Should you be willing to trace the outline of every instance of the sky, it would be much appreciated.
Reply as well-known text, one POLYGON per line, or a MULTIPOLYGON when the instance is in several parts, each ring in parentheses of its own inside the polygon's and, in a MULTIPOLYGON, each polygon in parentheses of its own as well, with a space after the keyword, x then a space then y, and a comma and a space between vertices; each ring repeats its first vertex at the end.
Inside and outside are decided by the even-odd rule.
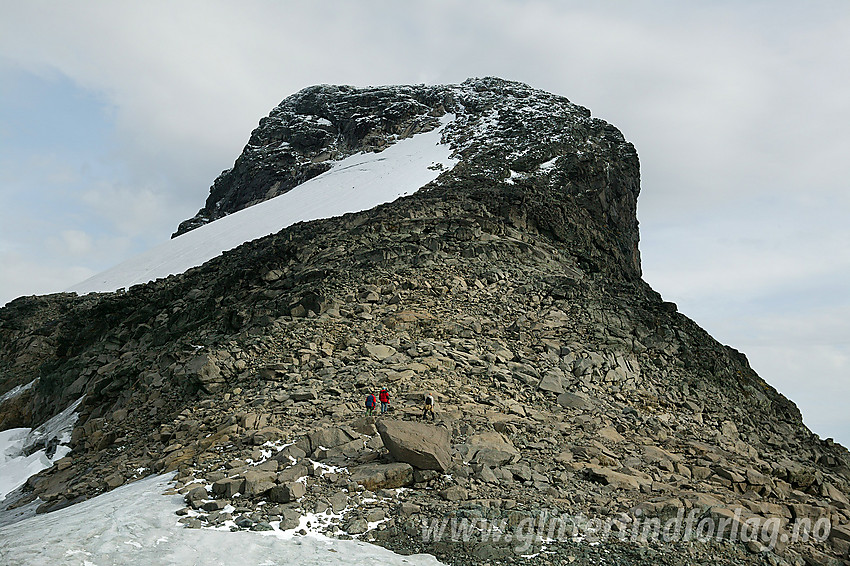
POLYGON ((641 160, 642 190, 638 209, 644 277, 660 293, 719 340, 745 353, 757 373, 800 406, 806 423, 815 433, 850 445, 850 185, 850 4, 846 0, 784 1, 436 1, 239 1, 53 2, 0 0, 0 305, 20 295, 57 292, 161 242, 201 207, 216 176, 233 164, 259 120, 288 95, 315 83, 366 85, 461 82, 469 77, 499 76, 563 95, 617 126, 636 147, 641 160))

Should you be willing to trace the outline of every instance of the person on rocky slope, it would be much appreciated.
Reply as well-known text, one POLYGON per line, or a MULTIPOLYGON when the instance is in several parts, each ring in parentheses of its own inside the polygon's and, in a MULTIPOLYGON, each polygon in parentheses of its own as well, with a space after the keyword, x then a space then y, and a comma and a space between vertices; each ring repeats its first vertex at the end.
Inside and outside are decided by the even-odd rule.
POLYGON ((423 410, 422 419, 429 418, 433 421, 435 418, 434 408, 435 402, 434 397, 431 393, 427 393, 425 397, 423 410))
POLYGON ((365 404, 366 411, 366 415, 369 416, 373 415, 376 405, 376 399, 374 395, 370 392, 366 397, 365 404))
POLYGON ((388 409, 390 399, 389 394, 386 388, 382 388, 379 394, 379 400, 381 404, 381 411, 380 409, 381 414, 385 414, 388 409))

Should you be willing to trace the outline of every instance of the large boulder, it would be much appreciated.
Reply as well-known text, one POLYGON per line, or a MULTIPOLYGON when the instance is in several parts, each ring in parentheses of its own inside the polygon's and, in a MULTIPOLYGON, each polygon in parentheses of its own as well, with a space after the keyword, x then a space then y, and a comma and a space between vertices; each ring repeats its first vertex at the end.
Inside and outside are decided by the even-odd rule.
POLYGON ((395 348, 386 345, 366 343, 361 346, 361 353, 365 356, 373 357, 376 360, 381 361, 394 355, 396 352, 395 348))
POLYGON ((539 382, 537 388, 543 391, 552 392, 557 394, 561 394, 565 392, 563 383, 564 375, 563 371, 558 368, 554 368, 546 372, 539 382))
POLYGON ((450 434, 448 429, 442 426, 434 426, 421 423, 385 419, 377 422, 377 428, 385 446, 393 457, 398 461, 407 463, 418 469, 446 471, 450 462, 450 434))
POLYGON ((269 490, 268 495, 270 501, 277 503, 288 503, 296 501, 307 493, 305 484, 297 481, 293 481, 276 486, 269 490))
POLYGON ((557 402, 563 407, 567 409, 576 409, 581 410, 589 408, 591 405, 587 396, 579 392, 563 392, 557 398, 557 402))
POLYGON ((221 390, 225 384, 225 380, 219 367, 217 358, 211 354, 203 354, 193 358, 184 366, 184 373, 207 393, 214 393, 221 390))
POLYGON ((462 445, 457 448, 468 462, 476 463, 491 467, 497 467, 516 462, 520 459, 520 454, 509 439, 497 431, 484 431, 484 432, 473 435, 462 445))
POLYGON ((380 489, 393 489, 412 485, 414 480, 413 467, 409 464, 400 462, 385 464, 371 463, 355 467, 350 470, 351 474, 351 481, 358 483, 368 490, 372 491, 376 491, 380 489))
POLYGON ((326 428, 315 431, 309 434, 310 447, 313 452, 323 448, 328 449, 351 442, 356 436, 341 428, 333 427, 335 428, 326 428))

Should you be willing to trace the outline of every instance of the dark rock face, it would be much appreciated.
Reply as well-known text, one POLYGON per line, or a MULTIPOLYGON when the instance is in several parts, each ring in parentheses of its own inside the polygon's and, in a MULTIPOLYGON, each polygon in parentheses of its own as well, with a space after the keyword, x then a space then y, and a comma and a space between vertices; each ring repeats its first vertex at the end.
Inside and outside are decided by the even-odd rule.
POLYGON ((175 236, 233 212, 284 193, 301 183, 330 169, 330 161, 364 151, 379 151, 394 141, 437 126, 435 111, 440 105, 441 92, 432 88, 418 87, 397 87, 362 89, 345 86, 322 85, 307 88, 285 100, 260 122, 233 168, 222 173, 212 185, 206 204, 195 217, 180 224, 175 236))
MULTIPOLYGON (((633 148, 611 127, 561 98, 495 78, 450 87, 367 89, 316 86, 288 99, 274 114, 327 116, 336 133, 325 137, 325 122, 287 130, 305 157, 328 147, 343 153, 391 142, 389 134, 430 128, 443 110, 457 115, 444 137, 460 158, 457 165, 415 194, 364 212, 294 225, 270 236, 247 243, 193 270, 118 293, 18 298, 0 311, 0 397, 17 386, 32 385, 0 402, 0 427, 39 425, 83 395, 68 457, 29 479, 21 504, 41 498, 41 511, 57 510, 149 473, 177 470, 176 489, 199 515, 181 519, 188 527, 223 526, 228 520, 243 529, 295 528, 302 514, 332 511, 335 523, 320 526, 324 533, 341 529, 406 553, 431 552, 447 563, 698 564, 826 564, 847 552, 850 521, 850 456, 844 447, 817 437, 804 426, 798 409, 752 370, 743 354, 720 344, 641 281, 634 207, 638 192, 638 162, 633 148), (634 517, 664 519, 692 509, 716 520, 777 520, 785 536, 804 520, 830 519, 833 536, 763 553, 762 543, 730 544, 728 540, 657 545, 626 541, 594 546, 569 540, 550 545, 536 558, 520 557, 505 540, 423 541, 422 521, 468 516, 511 528, 565 514, 610 520, 619 532, 633 532, 634 517), (418 425, 424 391, 437 395, 435 433, 421 433, 423 444, 438 445, 437 465, 394 463, 391 428, 418 425), (385 386, 391 393, 390 415, 364 416, 363 400, 385 386), (396 92, 400 107, 384 119, 354 108, 393 108, 396 92)), ((271 149, 241 162, 244 187, 263 175, 283 175, 270 161, 271 149)), ((254 132, 255 146, 273 148, 281 120, 254 132)), ((233 184, 234 203, 247 192, 233 184)), ((536 541, 527 555, 544 550, 536 541)))
POLYGON ((221 174, 212 187, 206 203, 196 216, 180 224, 175 236, 228 214, 283 193, 330 168, 330 161, 363 151, 378 151, 398 140, 438 126, 438 117, 450 112, 458 117, 446 134, 446 141, 462 159, 461 165, 447 175, 444 184, 454 180, 484 199, 497 192, 506 200, 504 213, 564 241, 576 237, 576 221, 594 221, 595 227, 587 236, 598 240, 633 276, 640 276, 636 206, 639 189, 639 163, 635 149, 614 126, 590 116, 590 111, 563 98, 517 83, 494 78, 470 79, 461 85, 360 88, 324 85, 307 88, 288 98, 261 121, 233 168, 221 174))

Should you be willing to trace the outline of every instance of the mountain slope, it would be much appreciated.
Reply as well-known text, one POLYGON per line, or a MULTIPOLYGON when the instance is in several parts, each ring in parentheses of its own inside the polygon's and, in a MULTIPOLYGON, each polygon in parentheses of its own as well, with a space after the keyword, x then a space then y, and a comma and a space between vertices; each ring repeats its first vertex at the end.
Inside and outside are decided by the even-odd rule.
POLYGON ((440 144, 441 127, 392 145, 377 154, 357 154, 332 163, 330 169, 298 185, 279 197, 222 217, 219 221, 167 242, 72 287, 70 291, 79 293, 111 291, 185 272, 245 242, 272 234, 294 223, 365 210, 412 192, 436 178, 440 171, 453 165, 448 146, 440 144))
MULTIPOLYGON (((345 531, 401 551, 427 551, 458 565, 486 560, 625 564, 776 563, 829 563, 847 549, 849 458, 845 449, 806 430, 795 406, 754 373, 741 353, 718 343, 641 281, 635 208, 639 187, 638 154, 616 129, 562 98, 499 79, 480 79, 453 86, 362 89, 315 86, 282 105, 323 117, 314 108, 358 107, 367 124, 383 123, 368 106, 417 99, 415 116, 456 115, 441 133, 457 163, 417 192, 366 211, 291 225, 275 234, 246 243, 187 272, 114 294, 20 298, 0 311, 1 392, 39 378, 32 387, 0 407, 1 427, 37 425, 85 393, 68 458, 30 480, 20 502, 40 498, 42 511, 56 509, 153 472, 178 470, 177 488, 187 496, 186 525, 286 529, 307 513, 325 517, 316 528, 345 531), (662 546, 631 538, 646 517, 668 520, 680 511, 713 521, 777 520, 777 536, 825 518, 833 535, 823 540, 730 545, 728 531, 702 543, 676 540, 662 546), (555 515, 599 519, 624 535, 591 547, 572 538, 587 533, 586 520, 561 541, 531 540, 523 550, 503 538, 427 541, 421 525, 441 518, 472 519, 521 528, 555 515), (405 457, 376 426, 416 420, 424 391, 436 393, 439 422, 426 434, 449 459, 442 472, 423 468, 423 461, 405 457), (363 398, 387 385, 393 398, 392 419, 363 417, 363 398), (210 486, 211 493, 194 491, 195 482, 210 486)), ((274 153, 238 168, 243 179, 281 174, 274 153)), ((340 149, 398 134, 393 128, 372 126, 361 138, 329 137, 340 149)), ((265 139, 278 139, 268 119, 261 127, 265 139)))

